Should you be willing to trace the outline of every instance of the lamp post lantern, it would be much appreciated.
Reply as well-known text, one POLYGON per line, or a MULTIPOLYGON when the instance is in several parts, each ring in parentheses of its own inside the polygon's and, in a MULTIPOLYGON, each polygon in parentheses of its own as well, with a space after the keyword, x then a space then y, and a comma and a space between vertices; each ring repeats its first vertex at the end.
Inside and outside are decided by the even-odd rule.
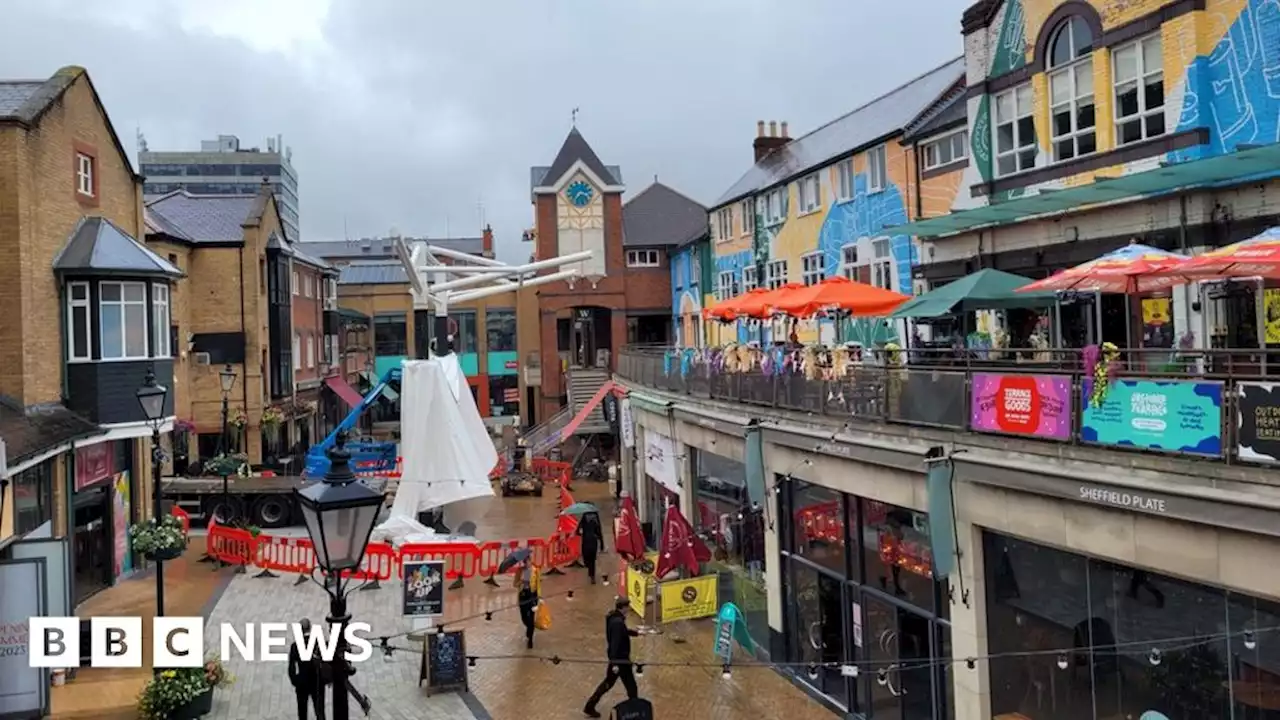
POLYGON ((342 635, 345 626, 351 619, 346 606, 350 578, 344 578, 342 574, 359 569, 372 532, 384 503, 385 495, 370 488, 356 477, 350 466, 350 452, 344 447, 348 436, 345 431, 338 434, 335 444, 329 451, 330 467, 323 480, 293 491, 312 543, 318 567, 325 578, 324 587, 330 598, 328 622, 336 628, 338 638, 333 661, 333 720, 349 720, 347 683, 353 672, 346 658, 346 643, 342 635))
MULTIPOLYGON (((157 383, 153 369, 149 369, 145 377, 143 385, 135 392, 146 419, 152 430, 152 446, 151 450, 153 497, 153 517, 158 527, 162 521, 163 516, 162 499, 162 468, 163 452, 160 439, 160 425, 164 414, 168 388, 157 383)), ((158 555, 155 560, 156 592, 156 604, 155 617, 164 616, 164 593, 163 562, 158 555)))
POLYGON ((231 516, 229 494, 227 466, 227 457, 230 453, 229 412, 229 398, 236 380, 236 373, 229 362, 219 374, 221 393, 221 417, 222 423, 220 439, 220 453, 223 457, 223 461, 220 467, 222 486, 222 495, 221 510, 229 517, 223 518, 218 518, 219 522, 224 522, 234 520, 231 516))

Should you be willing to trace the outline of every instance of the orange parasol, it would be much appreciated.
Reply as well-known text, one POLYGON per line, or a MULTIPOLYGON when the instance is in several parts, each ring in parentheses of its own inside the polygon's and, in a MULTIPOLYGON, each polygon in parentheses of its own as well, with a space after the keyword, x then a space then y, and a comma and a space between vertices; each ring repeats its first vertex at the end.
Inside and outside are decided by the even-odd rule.
POLYGON ((705 318, 724 321, 732 321, 736 319, 742 314, 739 309, 742 303, 769 292, 767 289, 757 288, 725 300, 702 310, 705 318))
POLYGON ((1209 279, 1253 277, 1280 279, 1280 227, 1273 227, 1252 238, 1203 253, 1190 259, 1176 269, 1176 274, 1193 279, 1209 279))
POLYGON ((1020 287, 1015 292, 1056 291, 1073 290, 1120 294, 1131 294, 1163 289, 1184 283, 1183 274, 1182 269, 1188 257, 1142 244, 1132 243, 1087 262, 1061 271, 1051 276, 1020 287))
POLYGON ((824 310, 837 309, 855 316, 887 316, 909 298, 903 294, 847 279, 841 276, 834 276, 814 285, 788 292, 773 303, 772 309, 796 317, 809 317, 824 310))
POLYGON ((803 290, 806 286, 800 283, 787 283, 777 288, 748 298, 744 298, 738 307, 740 315, 760 319, 764 319, 768 317, 772 308, 792 291, 803 290))

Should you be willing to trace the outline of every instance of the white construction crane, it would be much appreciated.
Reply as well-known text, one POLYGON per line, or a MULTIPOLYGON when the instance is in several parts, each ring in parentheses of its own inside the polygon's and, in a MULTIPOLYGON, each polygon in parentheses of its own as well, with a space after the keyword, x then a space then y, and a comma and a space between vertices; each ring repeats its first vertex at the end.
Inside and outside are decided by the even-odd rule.
POLYGON ((404 267, 410 284, 414 311, 434 311, 435 325, 433 334, 436 340, 437 353, 448 354, 447 321, 450 303, 458 303, 515 291, 521 288, 577 279, 580 273, 578 268, 561 269, 548 275, 536 275, 537 271, 580 263, 593 257, 590 250, 519 265, 513 265, 425 243, 416 243, 411 247, 397 234, 394 245, 396 255, 404 267), (451 259, 455 264, 446 265, 440 261, 440 257, 451 259))

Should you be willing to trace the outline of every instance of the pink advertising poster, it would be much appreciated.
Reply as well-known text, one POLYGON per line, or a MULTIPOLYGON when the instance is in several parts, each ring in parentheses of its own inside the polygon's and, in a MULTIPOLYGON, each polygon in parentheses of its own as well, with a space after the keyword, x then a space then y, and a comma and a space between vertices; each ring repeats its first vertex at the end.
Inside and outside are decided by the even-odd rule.
POLYGON ((113 479, 113 497, 114 575, 118 578, 132 572, 132 560, 128 532, 130 524, 131 508, 129 473, 126 471, 115 475, 113 479))
POLYGON ((1072 427, 1070 408, 1072 380, 1069 376, 1050 375, 975 373, 972 378, 972 390, 970 423, 974 431, 1067 440, 1071 437, 1072 427))

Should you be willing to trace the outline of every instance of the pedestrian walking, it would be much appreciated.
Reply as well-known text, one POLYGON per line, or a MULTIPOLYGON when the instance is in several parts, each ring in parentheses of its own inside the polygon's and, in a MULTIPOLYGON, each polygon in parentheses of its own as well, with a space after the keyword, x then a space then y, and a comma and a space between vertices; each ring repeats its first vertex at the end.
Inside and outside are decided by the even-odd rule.
POLYGON ((536 627, 535 622, 535 616, 539 601, 539 594, 540 578, 536 568, 534 568, 530 559, 526 559, 521 565, 517 575, 517 580, 519 584, 518 599, 518 607, 522 623, 525 628, 527 649, 533 649, 533 639, 536 627))
MULTIPOLYGON (((323 687, 320 681, 320 662, 318 658, 303 659, 296 642, 289 649, 288 676, 296 695, 298 720, 308 720, 308 706, 314 707, 317 720, 324 720, 324 710, 323 687)), ((308 618, 299 622, 303 633, 309 636, 311 629, 311 624, 308 618)))
POLYGON ((593 718, 602 717, 596 707, 603 696, 612 689, 620 679, 630 700, 638 699, 638 688, 630 656, 631 648, 631 638, 639 636, 639 632, 627 627, 625 612, 629 603, 627 598, 620 597, 615 599, 615 608, 606 616, 607 666, 605 677, 588 699, 583 711, 586 716, 593 718))
POLYGON ((605 550, 605 544, 599 514, 590 512, 583 515, 579 522, 576 532, 581 538, 581 547, 582 559, 587 571, 591 584, 596 584, 596 568, 598 553, 605 550))

